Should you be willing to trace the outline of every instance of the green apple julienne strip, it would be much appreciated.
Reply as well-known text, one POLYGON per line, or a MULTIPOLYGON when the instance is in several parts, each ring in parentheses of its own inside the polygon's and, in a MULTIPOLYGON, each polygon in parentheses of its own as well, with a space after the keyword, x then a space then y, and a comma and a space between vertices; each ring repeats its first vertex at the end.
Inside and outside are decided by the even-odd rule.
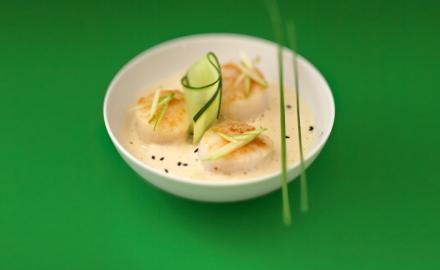
POLYGON ((223 157, 250 142, 248 141, 243 141, 245 140, 241 141, 231 142, 223 146, 211 154, 209 156, 202 159, 204 161, 212 161, 217 160, 223 157))
POLYGON ((240 63, 236 65, 240 70, 243 73, 254 81, 259 84, 263 87, 266 88, 267 86, 267 82, 255 71, 251 69, 240 63))
POLYGON ((202 160, 206 161, 210 161, 217 160, 248 144, 253 141, 256 137, 267 129, 260 128, 241 134, 226 134, 217 132, 218 135, 228 141, 229 143, 221 147, 212 153, 207 157, 202 160))
POLYGON ((153 101, 152 110, 151 108, 150 115, 151 115, 151 110, 152 112, 154 107, 154 111, 152 119, 151 117, 150 117, 148 121, 150 123, 154 121, 154 126, 153 130, 156 130, 165 113, 168 108, 169 102, 174 98, 175 94, 173 93, 169 93, 159 98, 160 94, 156 94, 160 92, 160 90, 158 90, 155 95, 153 101), (158 114, 157 111, 159 108, 160 108, 160 110, 158 114))
POLYGON ((245 78, 246 94, 246 96, 247 98, 250 94, 251 88, 251 79, 248 77, 245 78))
POLYGON ((267 130, 266 128, 258 128, 244 133, 238 134, 227 134, 220 132, 216 132, 217 134, 226 140, 232 142, 236 142, 242 140, 247 140, 250 138, 254 138, 263 132, 267 130))
POLYGON ((234 138, 230 135, 220 132, 216 132, 217 134, 218 135, 224 139, 230 142, 238 142, 238 140, 234 138))
POLYGON ((150 109, 150 112, 148 120, 150 122, 154 117, 156 113, 160 96, 160 94, 161 90, 159 89, 160 90, 156 90, 155 95, 154 94, 152 105, 150 109))

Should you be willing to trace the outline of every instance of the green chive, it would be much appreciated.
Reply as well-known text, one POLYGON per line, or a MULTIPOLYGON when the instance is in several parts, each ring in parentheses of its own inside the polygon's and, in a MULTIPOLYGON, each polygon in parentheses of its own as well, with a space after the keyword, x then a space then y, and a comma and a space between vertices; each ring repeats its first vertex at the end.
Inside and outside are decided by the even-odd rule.
POLYGON ((302 137, 301 127, 300 104, 299 81, 299 75, 297 59, 297 48, 295 27, 294 22, 290 19, 287 23, 287 31, 289 46, 292 51, 293 55, 293 70, 295 82, 296 104, 297 125, 299 142, 300 166, 301 171, 300 184, 300 197, 301 195, 300 204, 300 208, 302 212, 307 212, 309 207, 308 200, 307 181, 303 150, 302 137))
POLYGON ((280 134, 281 138, 281 158, 282 180, 282 190, 283 212, 283 220, 285 225, 291 225, 291 215, 289 198, 287 176, 287 165, 286 142, 285 135, 286 137, 285 124, 285 113, 284 90, 283 65, 282 48, 282 44, 284 39, 283 34, 281 19, 281 15, 279 9, 277 1, 273 1, 267 0, 266 3, 269 10, 269 14, 271 19, 274 30, 275 35, 275 39, 278 45, 277 48, 278 68, 279 74, 279 83, 280 105, 280 122, 281 130, 280 134))

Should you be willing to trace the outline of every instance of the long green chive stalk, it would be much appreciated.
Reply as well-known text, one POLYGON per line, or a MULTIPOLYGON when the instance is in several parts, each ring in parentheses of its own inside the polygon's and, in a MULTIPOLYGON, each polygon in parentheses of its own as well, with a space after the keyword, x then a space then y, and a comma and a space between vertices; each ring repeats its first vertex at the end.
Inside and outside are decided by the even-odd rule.
POLYGON ((283 220, 286 225, 291 225, 291 215, 289 197, 288 191, 287 172, 287 163, 286 142, 285 119, 285 110, 283 78, 283 64, 282 49, 280 45, 278 48, 278 62, 279 62, 278 66, 280 75, 279 74, 280 86, 279 85, 280 93, 280 124, 281 130, 280 134, 281 138, 281 144, 282 166, 282 182, 283 204, 283 220))
POLYGON ((283 220, 285 225, 291 225, 291 214, 289 196, 288 190, 287 171, 287 163, 286 142, 285 119, 284 85, 283 71, 283 67, 282 44, 284 39, 283 34, 282 26, 281 17, 277 1, 273 1, 267 0, 266 2, 274 30, 275 36, 276 41, 278 45, 277 50, 279 77, 280 121, 281 133, 280 131, 281 141, 281 154, 282 184, 282 188, 283 220))
POLYGON ((301 172, 300 183, 300 208, 302 212, 307 212, 309 207, 308 200, 307 179, 306 174, 306 170, 304 161, 304 157, 302 139, 300 108, 299 78, 299 75, 297 59, 297 48, 295 27, 293 21, 289 20, 287 23, 287 30, 288 40, 289 46, 292 51, 293 57, 292 61, 293 63, 293 72, 295 85, 296 101, 296 106, 297 124, 299 143, 300 165, 301 172))

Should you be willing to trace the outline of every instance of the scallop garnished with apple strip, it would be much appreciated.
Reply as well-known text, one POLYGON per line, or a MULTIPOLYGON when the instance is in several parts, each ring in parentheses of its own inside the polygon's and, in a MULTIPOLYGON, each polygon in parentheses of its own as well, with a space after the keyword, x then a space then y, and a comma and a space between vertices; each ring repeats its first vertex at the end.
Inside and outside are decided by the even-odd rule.
POLYGON ((185 98, 182 92, 178 90, 161 90, 159 89, 139 99, 135 108, 134 106, 136 127, 139 137, 144 141, 150 143, 166 143, 183 141, 187 136, 190 124, 188 120, 185 98))
POLYGON ((222 101, 222 108, 221 112, 224 118, 243 121, 254 118, 263 112, 268 107, 268 97, 266 89, 268 85, 261 71, 256 67, 259 62, 259 58, 257 57, 251 60, 244 54, 241 55, 241 60, 237 62, 230 62, 222 65, 223 92, 222 101))
POLYGON ((219 171, 225 173, 231 173, 239 171, 246 171, 256 167, 271 155, 273 148, 273 144, 269 137, 262 135, 265 130, 264 128, 256 128, 248 124, 236 121, 228 120, 217 124, 210 128, 203 136, 199 145, 199 156, 205 168, 212 171, 219 171))

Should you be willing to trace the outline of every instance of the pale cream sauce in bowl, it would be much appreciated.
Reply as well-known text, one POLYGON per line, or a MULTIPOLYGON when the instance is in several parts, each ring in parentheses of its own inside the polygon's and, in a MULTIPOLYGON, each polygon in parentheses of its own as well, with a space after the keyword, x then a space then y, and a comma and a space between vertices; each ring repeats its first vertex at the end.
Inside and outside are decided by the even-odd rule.
MULTIPOLYGON (((274 149, 269 158, 264 162, 251 170, 237 172, 228 174, 206 170, 201 163, 198 156, 198 146, 193 144, 188 140, 184 142, 180 142, 165 144, 157 144, 152 142, 146 143, 139 135, 136 128, 136 123, 133 119, 133 111, 127 108, 128 113, 126 121, 122 131, 123 145, 130 153, 143 163, 161 170, 174 176, 193 179, 210 181, 215 180, 230 180, 249 179, 276 172, 280 170, 280 143, 281 139, 280 134, 280 129, 279 90, 274 84, 270 84, 270 86, 266 89, 268 98, 268 105, 267 109, 254 118, 244 122, 256 127, 262 127, 268 129, 263 133, 272 140, 274 149)), ((292 89, 286 89, 285 93, 286 117, 286 140, 288 165, 292 165, 299 162, 299 150, 297 126, 296 111, 296 98, 292 89)), ((314 123, 313 116, 305 102, 300 102, 302 132, 304 153, 307 154, 313 145, 315 136, 314 123)), ((182 89, 180 82, 183 72, 154 84, 145 91, 145 94, 160 88, 169 89, 182 89)), ((222 115, 218 121, 222 121, 222 115)))

